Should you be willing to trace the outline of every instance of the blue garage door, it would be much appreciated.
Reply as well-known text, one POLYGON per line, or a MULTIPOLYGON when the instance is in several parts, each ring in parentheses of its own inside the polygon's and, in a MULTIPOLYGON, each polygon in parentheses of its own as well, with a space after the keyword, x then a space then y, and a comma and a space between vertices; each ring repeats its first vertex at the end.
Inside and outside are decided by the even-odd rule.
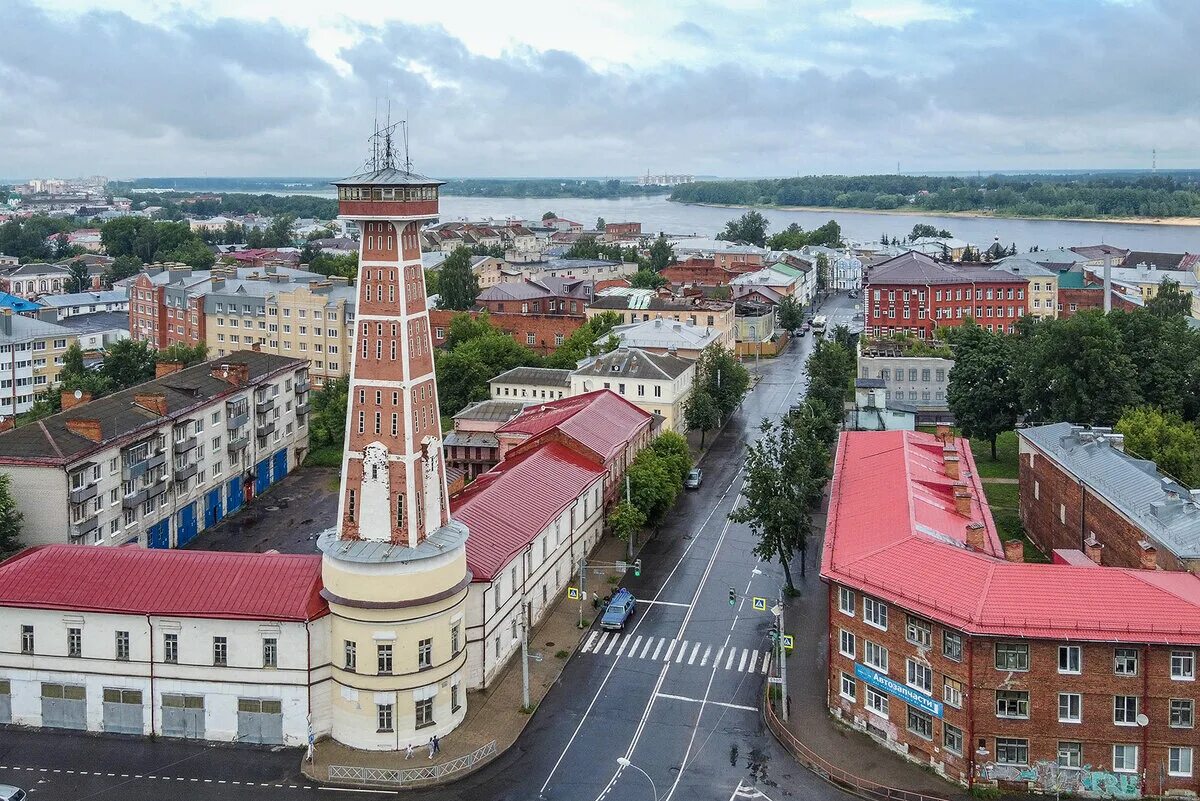
POLYGON ((255 477, 255 495, 260 494, 266 490, 270 484, 270 459, 264 459, 256 464, 255 477))
POLYGON ((275 454, 273 458, 273 470, 272 481, 276 482, 285 477, 288 471, 288 453, 286 447, 275 454))
POLYGON ((204 519, 206 528, 213 526, 222 519, 223 515, 221 492, 220 488, 209 491, 206 495, 205 502, 205 512, 204 519))
POLYGON ((228 481, 227 488, 227 511, 231 514, 241 507, 243 500, 242 478, 240 475, 228 481))
POLYGON ((196 511, 196 504, 194 502, 182 508, 177 515, 177 543, 176 547, 182 547, 194 539, 198 532, 198 521, 196 511))
POLYGON ((170 519, 168 518, 150 527, 148 531, 148 546, 151 548, 158 548, 165 549, 170 548, 170 519))

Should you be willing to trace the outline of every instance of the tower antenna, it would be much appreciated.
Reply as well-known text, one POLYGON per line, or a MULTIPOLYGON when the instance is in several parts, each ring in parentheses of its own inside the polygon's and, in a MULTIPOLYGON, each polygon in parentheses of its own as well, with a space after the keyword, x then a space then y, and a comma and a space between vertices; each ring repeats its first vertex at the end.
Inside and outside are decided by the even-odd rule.
POLYGON ((403 135, 404 159, 404 171, 410 175, 412 172, 412 165, 409 148, 409 133, 406 113, 406 117, 403 123, 402 129, 403 135))

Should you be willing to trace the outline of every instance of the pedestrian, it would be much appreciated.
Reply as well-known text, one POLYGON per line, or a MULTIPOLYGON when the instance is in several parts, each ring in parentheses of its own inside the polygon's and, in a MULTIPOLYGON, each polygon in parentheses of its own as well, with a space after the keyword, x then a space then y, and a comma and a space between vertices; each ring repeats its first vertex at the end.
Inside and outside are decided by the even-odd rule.
POLYGON ((405 759, 407 760, 413 757, 414 753, 414 750, 411 742, 407 744, 405 755, 405 759))
POLYGON ((435 734, 432 738, 434 755, 440 754, 440 740, 435 734))
POLYGON ((428 743, 428 758, 433 759, 435 752, 435 743, 432 736, 428 743))

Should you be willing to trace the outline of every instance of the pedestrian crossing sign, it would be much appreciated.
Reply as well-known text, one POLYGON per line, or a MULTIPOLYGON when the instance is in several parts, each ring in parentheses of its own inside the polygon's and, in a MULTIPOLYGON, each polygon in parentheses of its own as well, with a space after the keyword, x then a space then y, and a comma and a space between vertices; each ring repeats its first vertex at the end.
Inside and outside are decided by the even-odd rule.
POLYGON ((579 588, 573 587, 568 587, 568 600, 579 600, 581 596, 579 588))
POLYGON ((792 650, 794 645, 793 635, 788 635, 784 634, 783 637, 783 645, 786 650, 792 650))
POLYGON ((762 597, 754 597, 752 600, 753 609, 756 611, 765 611, 767 607, 767 599, 762 597))

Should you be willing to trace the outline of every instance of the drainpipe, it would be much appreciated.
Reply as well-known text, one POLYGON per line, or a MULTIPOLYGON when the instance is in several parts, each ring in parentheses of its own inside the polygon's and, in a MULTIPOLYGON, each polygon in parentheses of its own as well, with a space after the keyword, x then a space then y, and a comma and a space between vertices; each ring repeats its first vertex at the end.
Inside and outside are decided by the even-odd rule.
POLYGON ((974 642, 970 637, 966 638, 968 662, 967 711, 967 734, 968 740, 965 744, 968 761, 968 789, 974 785, 976 769, 975 759, 976 747, 974 726, 973 701, 974 691, 974 672, 973 668, 974 656, 974 642))
MULTIPOLYGON (((1149 645, 1145 644, 1142 649, 1142 662, 1145 667, 1142 671, 1143 683, 1142 699, 1139 708, 1139 714, 1147 714, 1150 710, 1149 687, 1149 645)), ((1143 787, 1147 784, 1146 780, 1149 774, 1149 720, 1146 726, 1140 726, 1142 738, 1141 750, 1142 754, 1141 765, 1143 787)), ((1162 790, 1162 781, 1160 773, 1159 788, 1160 795, 1162 790)))
MULTIPOLYGON (((306 748, 309 748, 307 737, 311 731, 315 739, 315 729, 312 718, 312 669, 313 665, 311 649, 311 634, 310 625, 311 621, 305 620, 306 644, 307 679, 306 684, 306 718, 309 730, 305 732, 306 740, 306 748)), ((332 631, 330 638, 332 642, 332 631)), ((275 657, 278 659, 278 652, 275 657)))
POLYGON ((1079 538, 1080 544, 1079 549, 1084 551, 1085 547, 1084 542, 1086 538, 1086 502, 1087 488, 1082 479, 1078 481, 1081 498, 1080 525, 1079 538))
POLYGON ((146 616, 149 634, 149 682, 150 696, 149 700, 151 729, 150 736, 152 737, 156 736, 155 723, 154 671, 154 644, 153 627, 151 617, 148 613, 146 616))

